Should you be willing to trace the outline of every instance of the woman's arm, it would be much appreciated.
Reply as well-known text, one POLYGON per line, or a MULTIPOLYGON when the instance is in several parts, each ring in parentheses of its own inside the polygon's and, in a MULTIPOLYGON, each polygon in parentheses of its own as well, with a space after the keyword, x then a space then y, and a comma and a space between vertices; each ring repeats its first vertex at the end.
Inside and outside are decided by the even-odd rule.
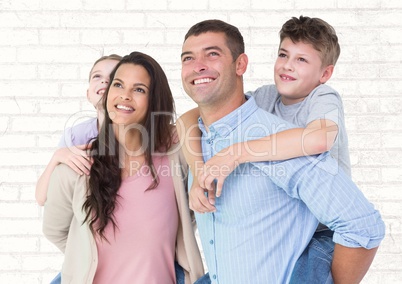
POLYGON ((42 229, 45 237, 64 253, 72 219, 74 214, 72 205, 74 192, 77 181, 77 174, 65 165, 60 165, 55 168, 50 177, 49 182, 49 188, 50 188, 44 208, 43 219, 43 225, 42 229))

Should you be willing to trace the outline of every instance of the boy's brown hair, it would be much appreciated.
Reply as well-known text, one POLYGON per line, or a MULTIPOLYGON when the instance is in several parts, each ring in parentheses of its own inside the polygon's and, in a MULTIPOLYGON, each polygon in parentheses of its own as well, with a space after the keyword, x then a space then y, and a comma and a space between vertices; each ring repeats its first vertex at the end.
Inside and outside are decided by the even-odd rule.
POLYGON ((337 35, 333 27, 323 20, 319 18, 313 18, 302 16, 298 17, 292 17, 291 19, 284 23, 279 33, 280 35, 280 44, 286 38, 291 39, 293 43, 301 42, 312 45, 320 54, 322 62, 322 66, 335 65, 340 55, 340 48, 337 35))

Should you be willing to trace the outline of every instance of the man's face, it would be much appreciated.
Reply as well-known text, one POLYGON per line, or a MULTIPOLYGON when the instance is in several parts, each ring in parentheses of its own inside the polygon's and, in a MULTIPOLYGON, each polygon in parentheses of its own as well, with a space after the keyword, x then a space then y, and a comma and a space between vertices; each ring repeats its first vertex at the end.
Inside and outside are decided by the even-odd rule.
POLYGON ((181 57, 182 65, 182 80, 183 86, 187 94, 200 106, 209 106, 218 104, 224 102, 227 97, 235 94, 237 74, 236 73, 236 65, 233 59, 230 51, 227 45, 224 33, 207 32, 196 36, 190 36, 183 44, 181 57))

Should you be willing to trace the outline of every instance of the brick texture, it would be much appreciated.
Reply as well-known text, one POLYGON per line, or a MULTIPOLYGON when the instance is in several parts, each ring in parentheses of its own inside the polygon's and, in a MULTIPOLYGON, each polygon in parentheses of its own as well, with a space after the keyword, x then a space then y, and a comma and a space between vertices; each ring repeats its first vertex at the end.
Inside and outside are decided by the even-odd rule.
POLYGON ((81 113, 87 114, 92 108, 86 100, 87 75, 92 64, 99 56, 112 53, 125 54, 137 50, 150 54, 159 61, 166 72, 175 96, 178 115, 195 106, 182 89, 180 75, 180 51, 185 32, 193 24, 206 18, 219 18, 238 26, 244 35, 250 62, 245 78, 245 90, 254 89, 263 83, 272 83, 272 69, 278 42, 277 34, 283 22, 292 16, 306 15, 323 18, 334 26, 339 35, 342 51, 334 75, 328 83, 339 91, 344 101, 346 119, 351 151, 353 179, 369 199, 381 212, 387 226, 386 236, 363 283, 402 283, 402 123, 402 76, 402 2, 395 0, 348 1, 344 0, 317 1, 313 0, 304 1, 226 0, 220 1, 150 0, 138 5, 136 1, 76 0, 67 1, 55 0, 0 0, 0 131, 0 283, 48 283, 59 270, 62 262, 62 254, 43 237, 41 230, 42 210, 34 200, 35 182, 53 153, 65 125, 81 113))

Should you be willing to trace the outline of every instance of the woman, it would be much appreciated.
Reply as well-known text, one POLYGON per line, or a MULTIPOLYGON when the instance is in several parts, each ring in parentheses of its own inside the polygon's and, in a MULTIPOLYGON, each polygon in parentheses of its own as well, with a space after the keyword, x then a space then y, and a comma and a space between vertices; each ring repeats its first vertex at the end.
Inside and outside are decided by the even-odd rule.
POLYGON ((111 81, 104 97, 105 119, 98 136, 92 143, 90 155, 93 161, 89 177, 77 174, 66 165, 57 166, 51 177, 44 215, 43 231, 46 237, 66 255, 62 271, 62 283, 176 283, 174 259, 184 268, 186 283, 193 283, 203 275, 203 266, 193 231, 185 187, 187 174, 184 159, 176 145, 172 145, 171 125, 174 108, 172 95, 166 76, 158 63, 152 58, 139 52, 134 52, 122 59, 111 74, 111 81))

